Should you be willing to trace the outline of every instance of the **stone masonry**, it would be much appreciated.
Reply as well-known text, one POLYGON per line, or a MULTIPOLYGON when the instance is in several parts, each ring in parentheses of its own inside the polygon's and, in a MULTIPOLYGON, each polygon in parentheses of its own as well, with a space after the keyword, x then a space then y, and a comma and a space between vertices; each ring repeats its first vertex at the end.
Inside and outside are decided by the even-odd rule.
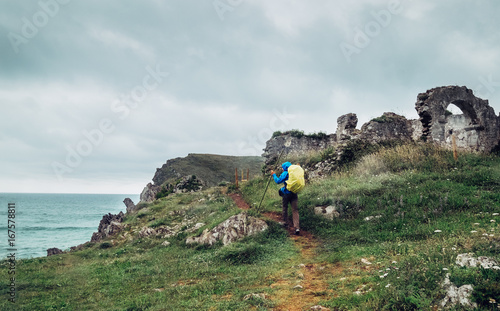
POLYGON ((284 156, 296 156, 305 155, 309 152, 320 151, 330 147, 335 147, 347 141, 355 139, 362 139, 374 143, 388 140, 411 141, 421 140, 435 143, 446 148, 452 148, 453 135, 459 150, 483 152, 489 153, 500 144, 500 118, 486 100, 474 96, 472 91, 464 86, 445 86, 431 89, 423 93, 418 94, 415 106, 419 119, 409 120, 404 117, 391 112, 386 112, 380 117, 372 120, 362 125, 361 130, 356 129, 358 120, 356 114, 352 113, 341 116, 337 119, 337 129, 335 133, 322 138, 304 136, 299 138, 288 135, 275 136, 267 142, 263 155, 266 159, 266 163, 271 163, 283 149, 284 156), (446 109, 451 105, 455 105, 461 110, 462 114, 453 114, 446 109))

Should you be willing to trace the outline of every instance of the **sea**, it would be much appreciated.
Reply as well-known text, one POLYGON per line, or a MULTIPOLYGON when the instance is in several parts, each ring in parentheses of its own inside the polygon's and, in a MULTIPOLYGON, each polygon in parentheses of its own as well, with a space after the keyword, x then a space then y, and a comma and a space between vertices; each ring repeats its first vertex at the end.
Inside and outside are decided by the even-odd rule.
POLYGON ((59 194, 37 193, 0 193, 0 260, 6 259, 11 253, 15 254, 16 259, 23 259, 47 256, 47 249, 54 247, 65 250, 91 240, 93 232, 97 232, 99 223, 103 216, 109 213, 118 214, 121 210, 125 213, 126 209, 123 200, 128 197, 136 204, 139 200, 139 194, 59 194))

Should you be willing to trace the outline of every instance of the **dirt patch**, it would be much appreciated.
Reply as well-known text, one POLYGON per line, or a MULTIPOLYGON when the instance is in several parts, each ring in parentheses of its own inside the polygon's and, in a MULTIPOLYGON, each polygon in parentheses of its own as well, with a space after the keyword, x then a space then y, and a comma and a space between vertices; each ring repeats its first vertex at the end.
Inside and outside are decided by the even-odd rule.
POLYGON ((244 200, 239 193, 232 193, 228 195, 235 203, 236 203, 237 207, 243 210, 249 210, 250 208, 250 206, 244 200))
MULTIPOLYGON (((274 281, 270 286, 275 291, 268 296, 277 306, 272 310, 287 310, 292 311, 307 310, 314 305, 318 305, 320 301, 329 299, 335 296, 334 290, 329 289, 328 280, 334 274, 338 274, 342 273, 342 267, 324 262, 316 262, 316 252, 319 242, 311 233, 301 229, 300 235, 294 235, 295 229, 292 227, 288 229, 289 234, 295 245, 300 252, 299 259, 300 264, 289 267, 280 271, 278 275, 268 277, 274 281)), ((247 210, 251 208, 237 192, 229 195, 235 202, 240 209, 247 210)), ((281 214, 277 212, 266 212, 263 216, 277 222, 282 222, 281 214)))
POLYGON ((316 250, 318 246, 318 242, 313 235, 305 231, 301 231, 301 235, 297 236, 293 234, 289 235, 300 252, 300 264, 281 271, 280 275, 270 287, 276 290, 271 296, 277 304, 275 310, 288 310, 292 311, 307 310, 314 305, 318 305, 321 300, 327 300, 334 295, 334 291, 330 289, 327 282, 334 268, 331 264, 315 262, 316 250))

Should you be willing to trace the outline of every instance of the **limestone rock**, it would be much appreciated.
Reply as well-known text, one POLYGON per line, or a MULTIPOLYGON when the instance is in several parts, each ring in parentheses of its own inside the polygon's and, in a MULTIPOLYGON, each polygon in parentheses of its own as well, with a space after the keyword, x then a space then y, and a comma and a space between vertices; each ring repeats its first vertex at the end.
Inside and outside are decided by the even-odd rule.
POLYGON ((243 300, 256 299, 260 299, 264 300, 266 299, 266 295, 262 293, 258 294, 252 293, 253 294, 248 294, 244 296, 243 300))
POLYGON ((141 193, 140 196, 140 202, 143 203, 149 203, 153 202, 156 198, 156 194, 161 190, 161 187, 159 186, 153 185, 152 183, 148 183, 141 193))
POLYGON ((404 117, 391 112, 386 112, 380 117, 372 120, 364 124, 361 129, 361 138, 372 143, 377 143, 383 141, 391 140, 406 141, 412 140, 412 130, 411 123, 404 117))
POLYGON ((319 305, 316 305, 312 307, 311 306, 310 310, 321 311, 330 311, 330 309, 319 305))
POLYGON ((54 255, 61 254, 64 252, 61 249, 57 248, 50 248, 48 249, 47 250, 47 257, 54 255))
POLYGON ((248 216, 246 212, 244 212, 231 217, 211 230, 205 229, 199 237, 191 237, 186 240, 186 244, 190 244, 195 243, 213 245, 219 240, 222 240, 223 245, 227 245, 244 237, 256 234, 265 230, 269 227, 267 225, 264 221, 254 217, 248 216))
POLYGON ((450 308, 459 304, 465 307, 470 308, 477 308, 477 304, 470 301, 470 297, 473 291, 473 286, 468 284, 460 287, 455 286, 454 284, 450 282, 449 278, 449 274, 446 274, 445 280, 443 281, 442 286, 446 291, 446 295, 440 302, 441 307, 446 308, 450 308))
POLYGON ((131 213, 135 211, 136 210, 136 206, 133 201, 129 198, 125 198, 123 202, 124 203, 126 207, 126 211, 127 213, 131 213))
POLYGON ((292 156, 300 156, 309 154, 315 151, 321 151, 330 147, 336 145, 337 135, 335 134, 326 135, 325 137, 314 137, 304 136, 300 137, 292 136, 292 134, 283 134, 272 138, 266 142, 266 146, 263 155, 266 158, 265 165, 275 165, 278 156, 283 150, 282 159, 292 156))
POLYGON ((341 217, 340 216, 340 214, 336 206, 318 206, 314 208, 314 211, 316 215, 322 216, 328 219, 332 220, 335 218, 341 217))
POLYGON ((349 113, 341 116, 337 119, 337 128, 336 133, 337 141, 340 141, 346 139, 350 139, 353 135, 355 132, 358 120, 357 115, 353 113, 349 113))
POLYGON ((121 223, 123 220, 124 215, 123 212, 118 213, 120 214, 114 215, 110 213, 104 215, 98 226, 98 231, 93 233, 91 240, 91 242, 100 242, 103 238, 114 235, 119 232, 123 229, 123 225, 121 223))
POLYGON ((481 256, 477 258, 475 258, 473 253, 464 253, 462 254, 458 254, 456 260, 456 264, 462 267, 477 267, 479 264, 482 268, 487 269, 491 269, 500 270, 500 267, 498 263, 493 259, 485 256, 481 256))
POLYGON ((143 227, 138 234, 140 238, 143 238, 148 237, 152 235, 156 235, 158 233, 155 230, 155 229, 148 227, 143 227))
POLYGON ((485 256, 481 256, 479 257, 478 258, 478 263, 485 269, 489 269, 500 270, 500 266, 498 262, 497 262, 493 259, 485 256))

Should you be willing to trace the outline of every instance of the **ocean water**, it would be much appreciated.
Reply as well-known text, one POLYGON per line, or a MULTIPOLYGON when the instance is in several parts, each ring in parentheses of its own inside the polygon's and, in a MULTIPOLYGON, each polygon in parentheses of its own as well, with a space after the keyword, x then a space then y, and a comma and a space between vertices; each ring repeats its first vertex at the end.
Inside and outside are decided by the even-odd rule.
POLYGON ((113 194, 58 194, 0 193, 0 259, 5 259, 10 252, 8 229, 8 218, 15 221, 15 233, 14 244, 16 258, 28 258, 46 256, 48 248, 56 247, 63 250, 67 250, 72 246, 76 246, 90 240, 93 232, 96 232, 102 216, 109 213, 116 214, 127 209, 122 201, 127 197, 131 198, 137 204, 139 200, 139 195, 113 194), (9 218, 8 203, 15 203, 15 218, 9 218))

